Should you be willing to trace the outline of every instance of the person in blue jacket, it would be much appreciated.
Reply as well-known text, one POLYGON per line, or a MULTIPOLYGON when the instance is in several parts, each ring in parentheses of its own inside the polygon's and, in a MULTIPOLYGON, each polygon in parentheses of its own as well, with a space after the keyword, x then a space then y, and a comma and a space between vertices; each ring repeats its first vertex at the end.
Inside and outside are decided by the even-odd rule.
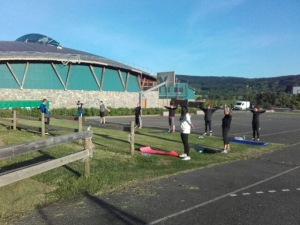
POLYGON ((77 111, 77 115, 78 117, 82 117, 83 105, 85 103, 83 103, 79 101, 77 103, 78 108, 77 111))
POLYGON ((49 113, 50 115, 50 113, 46 106, 47 100, 48 99, 43 99, 41 104, 40 104, 39 108, 41 112, 42 113, 47 114, 45 115, 49 115, 46 120, 45 124, 49 125, 50 123, 50 117, 49 113))

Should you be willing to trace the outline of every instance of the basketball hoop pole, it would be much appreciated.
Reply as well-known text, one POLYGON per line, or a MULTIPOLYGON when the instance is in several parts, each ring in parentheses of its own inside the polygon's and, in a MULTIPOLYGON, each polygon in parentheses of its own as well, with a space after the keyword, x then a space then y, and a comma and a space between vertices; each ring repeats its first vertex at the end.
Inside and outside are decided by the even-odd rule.
POLYGON ((146 90, 147 91, 141 91, 139 94, 139 103, 142 104, 142 99, 143 95, 147 93, 160 87, 166 85, 167 82, 165 82, 167 81, 163 82, 151 88, 146 90))
POLYGON ((163 72, 157 73, 157 77, 158 85, 155 86, 151 88, 144 91, 141 91, 139 94, 139 101, 141 105, 142 103, 142 99, 144 95, 145 94, 153 90, 157 89, 162 86, 171 87, 169 86, 174 86, 175 82, 175 73, 174 71, 172 72, 163 72))

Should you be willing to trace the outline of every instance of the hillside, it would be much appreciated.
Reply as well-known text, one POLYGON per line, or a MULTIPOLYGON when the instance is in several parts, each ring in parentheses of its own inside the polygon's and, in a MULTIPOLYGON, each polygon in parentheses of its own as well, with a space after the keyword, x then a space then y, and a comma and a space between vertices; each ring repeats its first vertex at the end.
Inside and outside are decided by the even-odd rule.
POLYGON ((263 78, 257 78, 253 79, 234 77, 219 77, 199 76, 175 75, 179 82, 188 83, 190 87, 194 88, 196 91, 196 95, 201 95, 201 98, 218 99, 245 99, 248 97, 249 100, 253 99, 254 100, 258 94, 263 93, 273 93, 277 95, 281 93, 291 94, 292 92, 293 86, 300 86, 300 74, 298 75, 290 75, 277 77, 263 78))

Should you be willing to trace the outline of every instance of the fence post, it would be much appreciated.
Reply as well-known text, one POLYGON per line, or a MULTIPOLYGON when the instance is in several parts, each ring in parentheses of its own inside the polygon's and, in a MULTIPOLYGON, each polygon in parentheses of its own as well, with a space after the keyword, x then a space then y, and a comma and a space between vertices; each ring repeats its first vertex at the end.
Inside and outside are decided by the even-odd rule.
POLYGON ((45 120, 44 113, 41 113, 41 129, 42 137, 45 137, 45 120))
MULTIPOLYGON (((81 132, 82 130, 82 117, 80 116, 78 116, 78 132, 81 132)), ((82 140, 79 140, 78 143, 81 144, 82 144, 82 140)))
MULTIPOLYGON (((87 178, 90 176, 90 155, 89 157, 88 155, 84 160, 84 177, 87 178)), ((84 144, 85 144, 84 148, 89 150, 89 154, 90 153, 89 155, 91 154, 91 138, 86 138, 84 144)))
POLYGON ((134 155, 134 149, 135 151, 134 146, 134 126, 135 122, 133 121, 131 121, 130 124, 130 151, 131 155, 134 155))
POLYGON ((13 110, 13 130, 16 130, 17 122, 17 111, 15 110, 13 110))
POLYGON ((78 132, 81 132, 82 130, 82 117, 79 116, 78 119, 78 132))

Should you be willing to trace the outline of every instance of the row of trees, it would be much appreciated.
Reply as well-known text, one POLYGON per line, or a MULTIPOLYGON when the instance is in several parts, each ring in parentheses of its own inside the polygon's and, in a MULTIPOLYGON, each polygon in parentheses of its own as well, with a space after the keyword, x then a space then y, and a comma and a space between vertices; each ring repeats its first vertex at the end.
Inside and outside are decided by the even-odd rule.
MULTIPOLYGON (((285 108, 300 109, 300 95, 293 95, 287 94, 283 92, 276 94, 278 93, 270 92, 260 92, 262 93, 248 95, 248 99, 246 95, 241 97, 240 99, 236 98, 228 99, 217 98, 213 99, 206 99, 206 102, 210 104, 214 107, 225 103, 229 106, 233 106, 236 101, 241 100, 247 100, 254 104, 264 108, 285 108)), ((196 100, 200 100, 200 97, 199 99, 196 100)))
POLYGON ((300 95, 289 95, 283 92, 282 92, 278 94, 270 92, 266 92, 268 93, 261 93, 256 95, 254 100, 256 103, 257 104, 265 108, 274 108, 272 107, 287 108, 300 109, 300 95))
POLYGON ((295 109, 299 109, 299 95, 292 95, 293 86, 300 86, 300 75, 293 75, 268 78, 259 78, 253 79, 234 77, 216 77, 194 76, 176 75, 176 78, 183 82, 187 82, 189 86, 195 89, 196 91, 197 100, 212 100, 219 102, 225 102, 229 105, 238 100, 250 101, 250 102, 265 108, 282 107, 291 107, 295 109))

